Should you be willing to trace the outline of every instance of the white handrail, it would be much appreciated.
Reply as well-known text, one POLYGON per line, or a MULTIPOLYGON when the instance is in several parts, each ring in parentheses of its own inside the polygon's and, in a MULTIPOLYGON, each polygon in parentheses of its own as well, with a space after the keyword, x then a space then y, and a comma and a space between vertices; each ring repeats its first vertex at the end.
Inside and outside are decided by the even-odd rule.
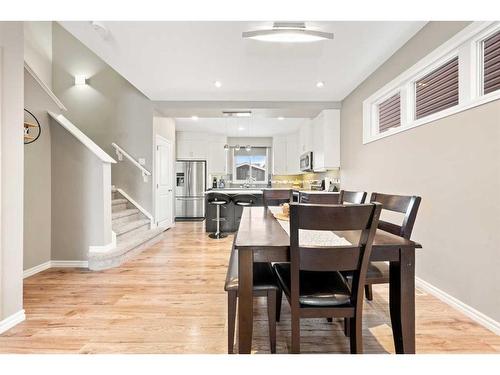
POLYGON ((134 165, 141 170, 144 182, 147 182, 148 178, 151 174, 151 172, 146 169, 137 161, 129 154, 123 149, 115 143, 113 141, 112 146, 114 147, 119 161, 122 161, 124 156, 134 165))
POLYGON ((67 130, 71 134, 75 137, 84 145, 98 157, 102 161, 106 163, 116 163, 116 161, 112 158, 94 142, 72 123, 64 116, 61 114, 56 114, 48 110, 48 113, 53 119, 67 130))
POLYGON ((41 87, 54 102, 59 108, 65 111, 67 111, 67 109, 64 105, 48 86, 46 85, 36 73, 29 65, 25 60, 24 65, 24 67, 26 71, 30 74, 41 87))

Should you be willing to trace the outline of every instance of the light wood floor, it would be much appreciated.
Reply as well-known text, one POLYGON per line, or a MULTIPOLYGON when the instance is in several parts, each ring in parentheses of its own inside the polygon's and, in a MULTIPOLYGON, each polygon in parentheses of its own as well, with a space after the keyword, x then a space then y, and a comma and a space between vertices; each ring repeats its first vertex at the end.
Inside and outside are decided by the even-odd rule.
MULTIPOLYGON (((226 297, 223 286, 232 237, 217 241, 209 239, 204 232, 202 223, 177 223, 176 227, 166 232, 163 240, 120 267, 102 272, 93 272, 80 269, 51 269, 26 279, 24 283, 24 304, 27 320, 0 336, 0 352, 5 353, 225 353, 227 328, 226 313, 226 297)), ((483 353, 500 352, 500 338, 433 297, 417 290, 417 353, 483 353)), ((377 285, 374 289, 374 302, 365 303, 364 330, 363 334, 365 353, 394 353, 388 311, 388 288, 377 285)), ((329 323, 322 319, 302 321, 302 352, 349 353, 348 341, 343 334, 340 322, 329 323)), ((264 299, 255 302, 254 352, 268 353, 267 326, 264 299)), ((290 342, 290 320, 288 304, 284 299, 282 321, 277 325, 278 353, 287 353, 290 342)))

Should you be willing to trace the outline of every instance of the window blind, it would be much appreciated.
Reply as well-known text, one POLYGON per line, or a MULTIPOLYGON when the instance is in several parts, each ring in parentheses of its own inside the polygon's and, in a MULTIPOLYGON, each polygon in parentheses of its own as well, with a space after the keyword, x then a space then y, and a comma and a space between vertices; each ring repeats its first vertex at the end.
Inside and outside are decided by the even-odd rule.
POLYGON ((379 133, 385 132, 391 128, 398 127, 401 125, 401 115, 400 96, 399 92, 392 96, 378 105, 379 120, 378 124, 379 128, 379 133))
POLYGON ((454 106, 458 104, 459 100, 459 85, 458 62, 458 56, 451 60, 420 79, 416 83, 416 119, 418 119, 454 106))
POLYGON ((484 95, 500 89, 500 31, 485 40, 484 41, 484 59, 483 57, 484 65, 484 95))

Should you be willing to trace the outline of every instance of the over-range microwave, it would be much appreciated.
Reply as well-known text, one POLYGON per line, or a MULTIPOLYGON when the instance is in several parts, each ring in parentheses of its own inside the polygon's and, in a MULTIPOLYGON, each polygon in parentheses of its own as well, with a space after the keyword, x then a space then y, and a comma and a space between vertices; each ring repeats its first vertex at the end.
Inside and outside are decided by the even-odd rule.
POLYGON ((301 171, 308 172, 313 171, 313 153, 314 152, 310 151, 305 153, 300 156, 300 167, 301 171))

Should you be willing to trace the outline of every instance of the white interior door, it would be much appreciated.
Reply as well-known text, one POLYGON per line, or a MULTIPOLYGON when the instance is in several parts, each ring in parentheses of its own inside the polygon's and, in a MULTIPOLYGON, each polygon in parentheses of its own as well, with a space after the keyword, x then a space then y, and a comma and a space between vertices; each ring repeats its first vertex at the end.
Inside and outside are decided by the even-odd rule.
POLYGON ((173 169, 172 144, 166 139, 160 136, 156 136, 156 218, 158 226, 170 227, 173 223, 173 169))

